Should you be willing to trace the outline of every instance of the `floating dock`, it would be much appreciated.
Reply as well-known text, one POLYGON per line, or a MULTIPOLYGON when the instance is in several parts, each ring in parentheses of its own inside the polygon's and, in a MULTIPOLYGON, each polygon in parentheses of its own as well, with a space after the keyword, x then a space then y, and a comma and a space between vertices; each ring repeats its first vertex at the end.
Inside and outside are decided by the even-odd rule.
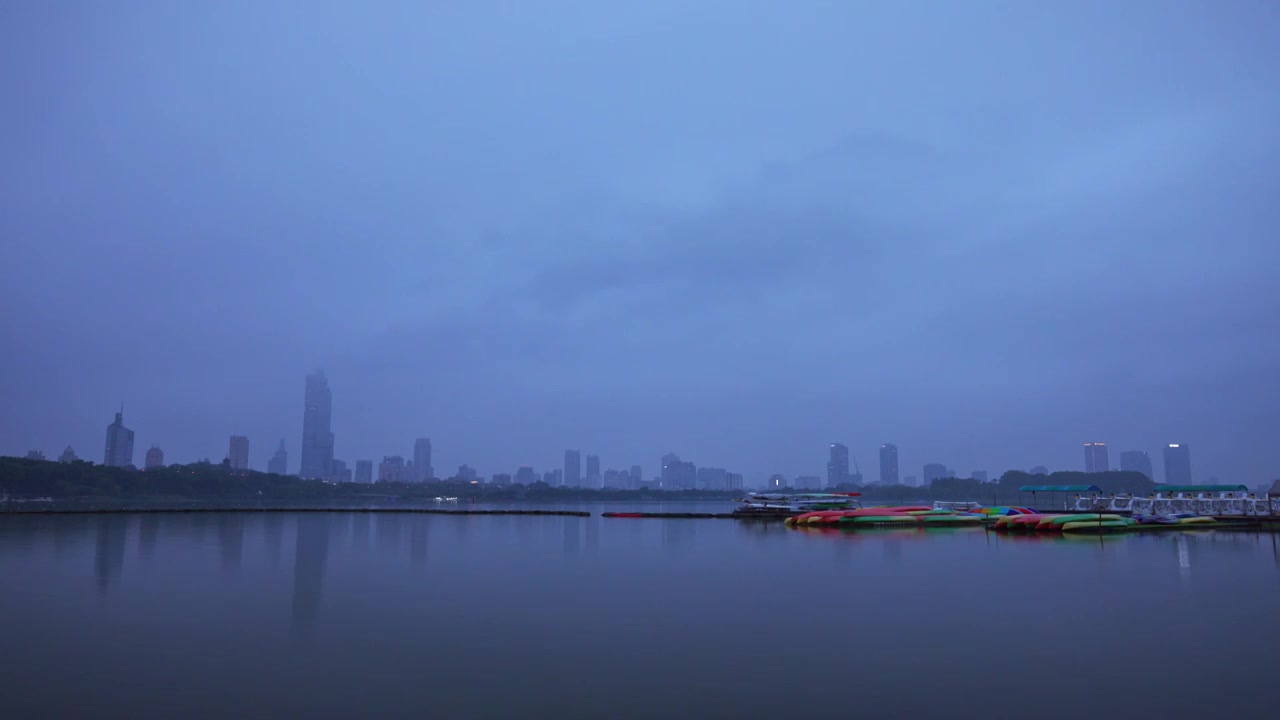
POLYGON ((92 508, 0 510, 0 514, 25 515, 100 514, 220 513, 385 513, 459 515, 481 515, 589 517, 592 513, 585 511, 533 509, 458 509, 402 507, 232 507, 150 508, 92 508))

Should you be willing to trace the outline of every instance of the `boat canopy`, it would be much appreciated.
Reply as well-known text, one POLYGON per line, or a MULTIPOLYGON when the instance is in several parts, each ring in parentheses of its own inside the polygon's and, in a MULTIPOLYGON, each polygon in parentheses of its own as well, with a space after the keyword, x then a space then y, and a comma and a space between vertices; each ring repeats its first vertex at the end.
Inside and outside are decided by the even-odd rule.
POLYGON ((1019 492, 1063 492, 1080 493, 1091 492, 1096 493, 1101 492, 1101 488, 1095 485, 1064 485, 1062 486, 1023 486, 1019 488, 1019 492))
POLYGON ((1247 492, 1248 488, 1244 485, 1155 485, 1155 492, 1178 492, 1185 493, 1206 492, 1210 493, 1231 492, 1247 492))

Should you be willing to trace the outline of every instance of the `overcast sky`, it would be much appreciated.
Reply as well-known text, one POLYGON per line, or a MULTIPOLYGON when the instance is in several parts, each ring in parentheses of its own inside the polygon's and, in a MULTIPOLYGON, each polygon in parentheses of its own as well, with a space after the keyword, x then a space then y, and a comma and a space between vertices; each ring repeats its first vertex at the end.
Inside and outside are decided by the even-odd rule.
POLYGON ((651 477, 663 452, 747 474, 823 474, 828 443, 842 440, 870 477, 880 442, 898 443, 904 476, 935 460, 959 470, 1083 469, 1083 441, 1151 451, 1160 475, 1163 443, 1190 443, 1195 479, 1259 483, 1280 476, 1280 81, 1280 4, 1272 2, 745 2, 14 2, 0 4, 0 453, 75 451, 101 463, 105 429, 121 400, 136 437, 135 463, 156 443, 172 462, 225 456, 229 434, 247 434, 259 469, 283 436, 297 471, 305 373, 323 367, 332 387, 337 457, 347 461, 410 453, 415 436, 433 438, 438 475, 466 461, 485 474, 559 466, 565 447, 600 454, 604 468, 640 464, 651 477))

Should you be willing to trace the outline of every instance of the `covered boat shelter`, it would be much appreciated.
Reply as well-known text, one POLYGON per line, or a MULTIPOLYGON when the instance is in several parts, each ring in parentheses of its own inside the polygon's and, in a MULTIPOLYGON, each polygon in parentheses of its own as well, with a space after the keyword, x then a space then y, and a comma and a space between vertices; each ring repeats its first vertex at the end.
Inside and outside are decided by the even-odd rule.
POLYGON ((1095 485, 1062 485, 1058 486, 1046 485, 1028 485, 1019 488, 1021 502, 1021 494, 1030 492, 1033 496, 1032 506, 1038 509, 1038 493, 1047 493, 1051 502, 1056 494, 1062 494, 1065 509, 1066 493, 1082 495, 1091 493, 1100 494, 1102 489, 1095 485))

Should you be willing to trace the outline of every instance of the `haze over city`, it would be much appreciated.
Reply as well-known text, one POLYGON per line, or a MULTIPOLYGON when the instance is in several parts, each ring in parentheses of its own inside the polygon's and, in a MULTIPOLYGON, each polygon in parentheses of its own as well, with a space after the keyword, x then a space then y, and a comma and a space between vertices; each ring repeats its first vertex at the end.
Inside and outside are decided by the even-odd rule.
POLYGON ((882 442, 897 444, 903 476, 937 461, 960 470, 1083 469, 1083 442, 1158 453, 1169 442, 1193 446, 1195 478, 1259 484, 1280 474, 1277 284, 1280 159, 1279 7, 1265 3, 983 3, 864 6, 726 2, 687 4, 400 4, 222 3, 208 6, 26 3, 0 7, 0 150, 0 338, 0 455, 73 446, 82 458, 101 461, 103 430, 122 402, 140 454, 155 443, 172 463, 226 456, 229 435, 250 437, 249 465, 262 470, 282 437, 298 463, 304 375, 322 367, 332 388, 335 455, 346 461, 412 453, 415 437, 431 437, 439 476, 466 462, 485 474, 559 467, 566 447, 653 475, 664 452, 745 474, 750 485, 771 474, 822 475, 830 442, 843 442, 870 477, 882 442))

